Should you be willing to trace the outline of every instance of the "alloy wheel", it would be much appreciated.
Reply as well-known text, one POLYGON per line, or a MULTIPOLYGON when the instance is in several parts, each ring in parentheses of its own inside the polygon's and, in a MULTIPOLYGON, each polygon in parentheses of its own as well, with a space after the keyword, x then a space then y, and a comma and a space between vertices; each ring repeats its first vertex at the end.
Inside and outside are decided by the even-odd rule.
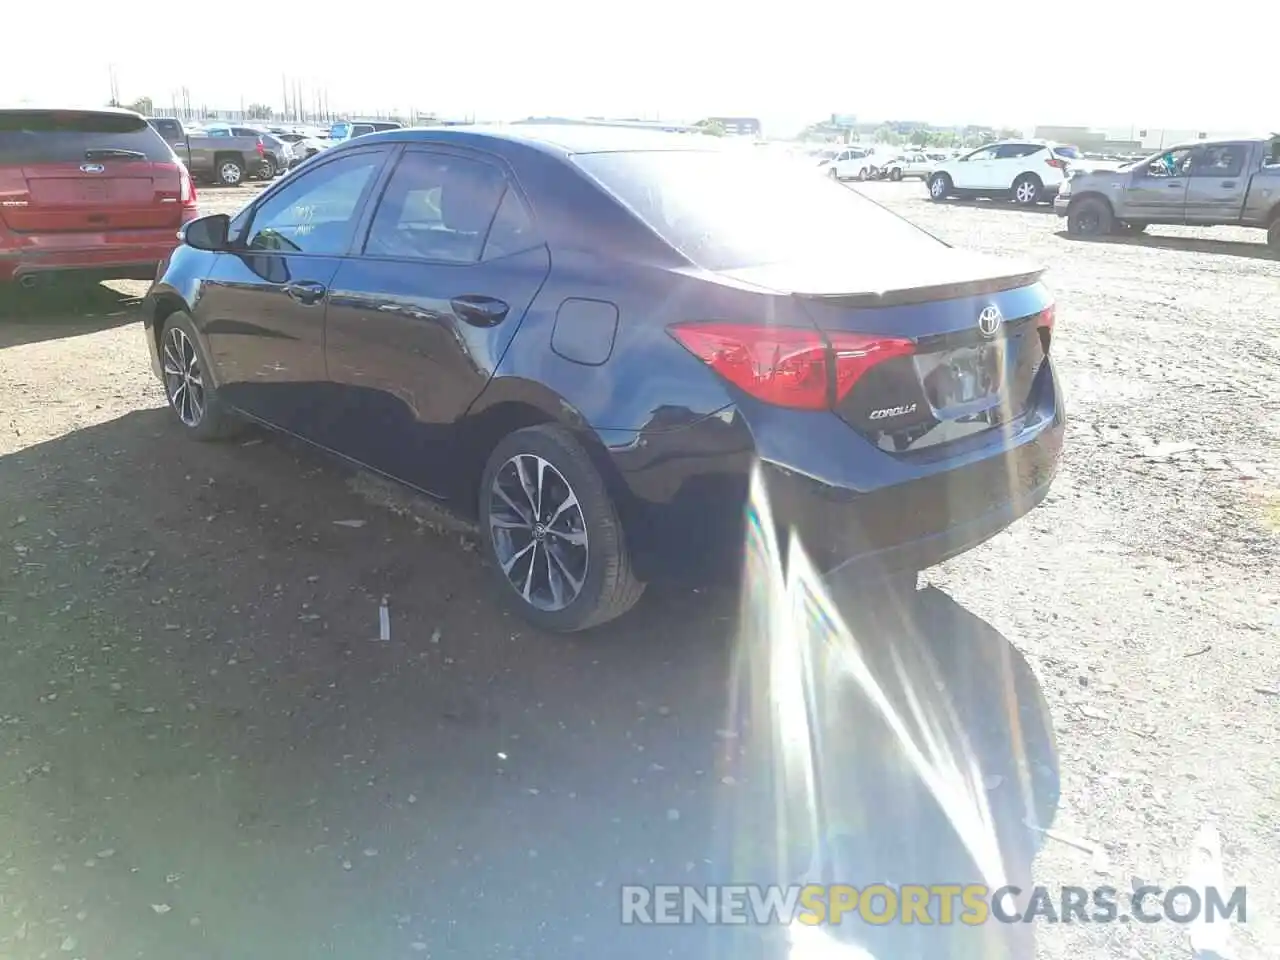
POLYGON ((944 181, 940 176, 931 181, 930 188, 932 195, 936 198, 941 198, 945 192, 945 185, 944 181))
POLYGON ((223 164, 219 171, 221 182, 226 185, 235 185, 239 183, 242 175, 239 165, 229 162, 223 164))
POLYGON ((1033 182, 1025 180, 1019 183, 1016 189, 1015 195, 1018 202, 1022 204, 1029 204, 1034 202, 1038 192, 1033 182))
POLYGON ((497 559, 512 588, 528 603, 541 611, 556 611, 566 608, 581 594, 588 572, 589 550, 585 519, 576 493, 560 471, 547 460, 532 454, 519 454, 506 461, 494 475, 489 494, 489 530, 497 559))
POLYGON ((163 351, 163 367, 164 381, 169 402, 183 424, 191 428, 198 427, 204 418, 206 398, 199 358, 191 341, 180 327, 174 326, 166 333, 163 351))

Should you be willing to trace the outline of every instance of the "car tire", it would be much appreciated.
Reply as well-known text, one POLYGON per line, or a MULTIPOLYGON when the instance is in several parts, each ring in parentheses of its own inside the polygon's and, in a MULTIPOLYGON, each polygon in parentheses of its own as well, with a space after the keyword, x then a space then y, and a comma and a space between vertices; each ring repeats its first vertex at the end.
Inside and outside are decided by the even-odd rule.
POLYGON ((1267 236, 1267 245, 1274 251, 1280 254, 1280 217, 1278 217, 1269 225, 1267 236))
POLYGON ((546 630, 565 633, 582 631, 618 618, 637 603, 646 586, 633 573, 622 525, 603 479, 586 450, 568 430, 556 424, 545 424, 514 431, 498 443, 486 462, 479 488, 480 539, 501 592, 523 618, 546 630))
POLYGON ((899 168, 893 168, 890 173, 890 179, 895 182, 901 181, 903 178, 903 171, 899 168))
POLYGON ((266 156, 261 174, 261 178, 268 181, 273 180, 279 172, 274 160, 266 156))
POLYGON ((953 188, 951 178, 945 174, 934 174, 927 181, 930 198, 937 203, 946 200, 950 194, 953 188))
POLYGON ((1106 236, 1112 232, 1114 217, 1110 206, 1105 200, 1095 197, 1090 197, 1075 202, 1068 210, 1068 233, 1075 236, 1088 237, 1106 236))
POLYGON ((1014 202, 1020 206, 1032 206, 1039 202, 1044 188, 1041 179, 1033 174, 1024 174, 1015 180, 1011 192, 1014 202))
POLYGON ((221 401, 209 373, 210 367, 190 316, 182 311, 176 311, 165 320, 159 340, 162 380, 170 412, 189 435, 199 441, 213 441, 227 439, 239 433, 244 424, 230 412, 221 401))
POLYGON ((832 166, 829 170, 829 177, 834 181, 839 182, 839 177, 838 172, 835 166, 832 166))
POLYGON ((219 185, 232 187, 238 186, 243 182, 245 174, 244 166, 238 159, 231 157, 220 157, 215 164, 214 179, 219 185))

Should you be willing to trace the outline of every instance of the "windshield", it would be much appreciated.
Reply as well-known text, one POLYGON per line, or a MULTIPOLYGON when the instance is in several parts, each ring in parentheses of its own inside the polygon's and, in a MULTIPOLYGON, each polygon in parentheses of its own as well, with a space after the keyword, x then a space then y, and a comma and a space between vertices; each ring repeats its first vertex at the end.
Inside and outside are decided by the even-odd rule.
POLYGON ((351 124, 347 122, 337 122, 332 125, 329 132, 330 139, 339 140, 347 138, 351 130, 351 124))
POLYGON ((698 265, 715 271, 811 258, 857 257, 889 243, 908 257, 916 250, 936 249, 939 241, 854 191, 813 173, 809 167, 788 159, 753 153, 722 151, 654 151, 578 155, 573 159, 588 173, 674 247, 698 265))

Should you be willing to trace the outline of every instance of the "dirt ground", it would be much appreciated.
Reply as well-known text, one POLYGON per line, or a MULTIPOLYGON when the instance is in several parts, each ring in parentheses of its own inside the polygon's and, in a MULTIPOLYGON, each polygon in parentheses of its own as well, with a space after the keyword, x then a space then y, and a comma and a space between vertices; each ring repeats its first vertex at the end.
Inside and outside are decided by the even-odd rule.
MULTIPOLYGON (((294 445, 259 435, 228 445, 192 444, 169 422, 133 309, 146 284, 118 284, 2 303, 0 310, 0 480, 0 958, 184 958, 708 956, 618 923, 616 886, 718 874, 717 851, 738 841, 722 812, 748 784, 735 774, 730 725, 736 600, 725 592, 657 591, 631 616, 589 638, 543 637, 500 609, 468 535, 405 497, 294 445), (375 644, 378 596, 391 595, 392 643, 375 644)), ((1045 261, 1059 303, 1054 352, 1067 392, 1070 426, 1064 468, 1046 504, 992 542, 926 575, 936 639, 953 646, 980 636, 1018 650, 1044 693, 1056 735, 1060 807, 1035 869, 1041 884, 1174 886, 1187 878, 1193 838, 1206 822, 1220 830, 1225 884, 1248 887, 1248 921, 1230 929, 1228 954, 1247 960, 1280 954, 1280 666, 1280 266, 1253 231, 1161 228, 1126 242, 1072 242, 1050 211, 1022 212, 993 202, 930 204, 918 182, 859 188, 953 244, 1045 261)), ((1040 925, 1040 958, 1170 958, 1192 954, 1185 926, 1121 924, 1040 925)), ((257 188, 201 191, 206 212, 237 210, 257 188)))

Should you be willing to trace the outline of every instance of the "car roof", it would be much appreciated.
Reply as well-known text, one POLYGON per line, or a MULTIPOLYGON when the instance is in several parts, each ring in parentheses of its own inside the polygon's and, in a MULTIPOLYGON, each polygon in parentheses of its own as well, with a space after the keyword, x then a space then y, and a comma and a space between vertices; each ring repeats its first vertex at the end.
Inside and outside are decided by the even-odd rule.
POLYGON ((26 103, 14 105, 0 102, 0 112, 11 113, 43 113, 56 112, 102 114, 144 118, 137 112, 126 108, 53 103, 47 104, 26 103))
POLYGON ((722 139, 699 134, 687 134, 623 127, 563 124, 517 123, 504 126, 481 125, 404 128, 380 132, 359 138, 361 143, 421 141, 479 147, 497 142, 522 145, 555 155, 565 155, 612 152, 687 150, 706 151, 724 149, 722 139))

